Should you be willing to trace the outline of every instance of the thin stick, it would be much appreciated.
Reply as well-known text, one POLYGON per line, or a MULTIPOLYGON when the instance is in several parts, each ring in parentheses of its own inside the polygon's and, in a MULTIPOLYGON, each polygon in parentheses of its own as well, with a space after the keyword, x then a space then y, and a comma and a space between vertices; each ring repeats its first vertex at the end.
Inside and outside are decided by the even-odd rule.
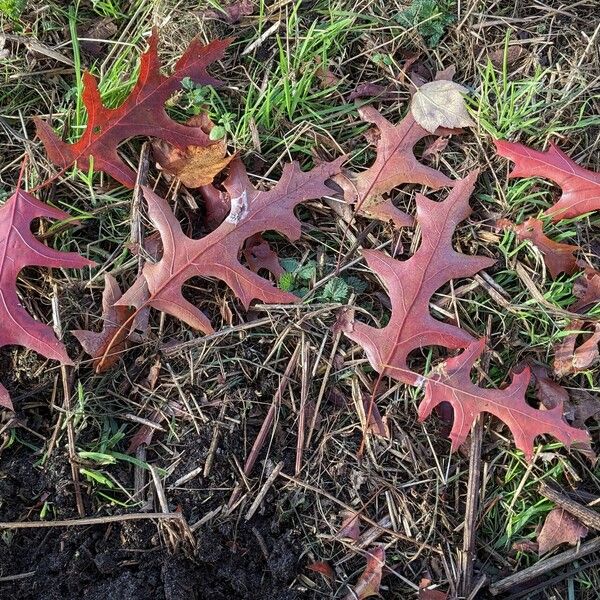
POLYGON ((281 461, 281 462, 277 464, 263 485, 262 489, 260 490, 245 517, 246 521, 250 520, 262 502, 268 491, 279 474, 283 468, 285 462, 281 461))
POLYGON ((0 522, 0 530, 6 529, 10 530, 58 527, 85 526, 93 526, 101 524, 107 524, 116 523, 124 521, 130 521, 152 519, 169 519, 182 520, 184 516, 180 513, 131 513, 127 514, 102 517, 91 517, 79 519, 72 519, 52 521, 35 521, 13 522, 0 522))
MULTIPOLYGON (((247 478, 252 470, 272 425, 276 412, 279 403, 286 387, 292 371, 296 364, 299 348, 297 345, 281 379, 279 386, 263 423, 244 466, 243 473, 247 478)), ((231 508, 239 497, 242 487, 240 483, 234 490, 227 506, 231 508)))
POLYGON ((463 540, 463 546, 459 561, 460 575, 459 588, 461 596, 468 596, 472 588, 473 562, 475 553, 476 525, 481 476, 481 452, 483 436, 483 424, 482 415, 479 415, 472 427, 469 464, 469 471, 465 512, 463 540))
POLYGON ((517 585, 523 585, 532 580, 550 571, 575 561, 594 552, 600 551, 600 537, 597 537, 575 548, 568 550, 548 559, 540 561, 534 565, 501 580, 495 583, 490 586, 490 594, 497 595, 517 585))
POLYGON ((306 408, 306 402, 308 394, 309 380, 309 366, 308 349, 304 332, 302 332, 302 357, 301 361, 302 371, 301 391, 298 424, 298 428, 296 450, 295 473, 296 477, 301 473, 303 454, 305 434, 306 408))
MULTIPOLYGON (((82 496, 79 475, 79 468, 76 461, 75 442, 75 433, 72 418, 71 393, 71 370, 65 365, 61 364, 61 377, 63 392, 63 407, 65 414, 67 434, 68 452, 69 460, 74 488, 77 511, 80 517, 85 516, 85 509, 82 496)), ((58 304, 58 285, 53 281, 52 313, 53 311, 54 328, 59 339, 62 339, 62 326, 58 304)))
POLYGON ((556 504, 559 507, 563 509, 577 518, 585 525, 593 530, 600 531, 600 514, 593 510, 582 505, 546 484, 542 482, 539 487, 539 493, 556 504))

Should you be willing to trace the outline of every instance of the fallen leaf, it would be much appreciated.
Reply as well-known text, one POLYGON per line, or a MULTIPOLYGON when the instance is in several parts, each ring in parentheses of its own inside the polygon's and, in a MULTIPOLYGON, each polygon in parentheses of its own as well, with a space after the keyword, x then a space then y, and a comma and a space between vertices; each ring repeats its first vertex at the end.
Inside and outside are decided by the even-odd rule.
POLYGON ((220 85, 219 81, 209 76, 206 70, 210 64, 222 58, 231 40, 216 40, 204 46, 198 38, 192 41, 183 55, 176 63, 173 73, 169 77, 161 75, 158 54, 158 31, 156 27, 148 41, 149 49, 142 55, 138 80, 129 95, 119 107, 110 109, 103 105, 96 79, 87 71, 83 76, 83 101, 88 113, 88 120, 85 131, 77 142, 70 144, 63 142, 54 132, 51 126, 39 117, 34 118, 38 136, 42 141, 50 160, 63 170, 74 164, 83 171, 88 171, 93 164, 94 170, 106 172, 126 187, 135 187, 136 173, 119 157, 117 149, 121 142, 133 136, 147 136, 158 137, 181 148, 189 146, 207 146, 213 143, 202 129, 177 123, 168 117, 164 105, 173 94, 181 89, 182 80, 188 77, 198 84, 207 85, 220 85))
POLYGON ((600 358, 600 351, 598 346, 600 343, 600 323, 597 323, 593 332, 585 332, 583 321, 575 320, 569 326, 568 331, 572 331, 555 346, 554 350, 555 354, 553 366, 554 372, 559 378, 586 370, 592 367, 600 358), (583 334, 588 337, 577 347, 577 338, 583 334))
POLYGON ((530 553, 539 551, 538 543, 531 540, 520 540, 512 543, 512 549, 516 552, 530 553))
POLYGON ((343 521, 337 536, 340 539, 348 540, 353 542, 357 541, 360 535, 360 528, 359 515, 357 512, 349 510, 344 510, 341 514, 343 521))
POLYGON ((578 299, 575 303, 569 306, 569 310, 575 312, 580 312, 587 308, 600 302, 600 272, 594 269, 586 268, 581 276, 574 282, 573 293, 578 299))
POLYGON ((543 213, 555 222, 576 217, 580 215, 600 209, 600 174, 584 168, 576 163, 555 145, 551 143, 548 150, 544 152, 537 151, 522 144, 498 140, 494 140, 499 155, 508 158, 516 164, 508 177, 542 177, 555 183, 562 188, 562 194, 559 200, 543 213))
POLYGON ((365 569, 358 580, 352 591, 346 596, 344 600, 361 600, 373 596, 378 595, 381 583, 383 566, 385 565, 385 550, 381 545, 367 552, 367 564, 365 569))
POLYGON ((109 40, 118 32, 118 28, 112 18, 108 17, 98 20, 83 33, 79 39, 79 43, 82 49, 95 58, 101 57, 104 48, 109 40))
POLYGON ((419 597, 418 595, 419 600, 448 600, 448 593, 437 590, 432 590, 425 588, 420 588, 419 591, 419 597))
POLYGON ((447 80, 435 80, 418 87, 411 100, 411 112, 416 122, 428 132, 433 133, 439 128, 458 128, 474 126, 474 122, 469 115, 463 95, 469 90, 455 82, 447 80))
POLYGON ((578 269, 576 254, 579 249, 578 246, 556 242, 547 237, 543 232, 543 223, 540 219, 530 218, 518 226, 504 220, 505 227, 509 227, 514 230, 519 241, 527 240, 532 242, 540 251, 544 257, 544 261, 552 277, 555 278, 562 273, 572 274, 578 269))
POLYGON ((319 65, 315 72, 315 75, 320 82, 321 88, 328 89, 337 86, 342 80, 332 72, 327 65, 323 65, 320 56, 317 56, 315 60, 318 65, 319 65))
POLYGON ((327 562, 321 561, 316 561, 308 565, 307 564, 307 569, 320 574, 324 576, 331 583, 335 582, 335 573, 333 569, 327 562))
MULTIPOLYGON (((420 163, 414 155, 414 145, 430 134, 417 124, 409 113, 397 125, 393 125, 372 107, 361 107, 358 112, 361 118, 365 121, 372 123, 377 127, 379 134, 376 145, 376 159, 370 167, 361 172, 352 172, 346 169, 332 180, 342 188, 344 200, 355 207, 357 212, 371 218, 392 222, 398 227, 413 225, 413 218, 395 207, 390 199, 385 196, 401 184, 409 183, 425 185, 434 190, 446 186, 452 186, 454 181, 439 171, 420 163)), ((449 133, 445 130, 437 135, 449 133)))
POLYGON ((247 240, 244 246, 244 256, 249 267, 253 272, 257 273, 262 269, 268 270, 277 280, 285 271, 279 261, 279 257, 271 248, 268 242, 263 238, 261 234, 256 234, 247 240))
MULTIPOLYGON (((76 253, 61 252, 45 245, 35 237, 31 231, 31 225, 33 221, 40 218, 62 220, 69 219, 69 214, 43 203, 27 192, 17 189, 0 208, 0 346, 17 345, 32 349, 47 358, 59 361, 65 364, 72 364, 64 346, 55 336, 52 327, 42 323, 30 316, 20 302, 17 290, 17 276, 26 267, 81 268, 95 264, 76 253)), ((0 406, 12 410, 13 406, 6 388, 0 385, 0 406)))
POLYGON ((507 48, 506 51, 504 47, 488 53, 488 57, 494 66, 501 68, 506 63, 507 67, 518 61, 523 55, 527 53, 523 46, 518 45, 514 45, 507 48))
POLYGON ((438 137, 427 145, 421 156, 422 160, 429 158, 437 158, 446 148, 449 142, 449 137, 438 137))
POLYGON ((231 209, 231 200, 227 192, 219 189, 213 185, 201 186, 199 190, 204 202, 206 221, 206 225, 210 231, 215 230, 225 220, 231 209))
MULTIPOLYGON (((188 146, 181 149, 168 142, 156 139, 152 144, 154 156, 164 172, 172 177, 177 177, 185 187, 193 189, 212 184, 216 175, 226 168, 234 156, 227 156, 227 142, 224 138, 206 146, 188 146)), ((200 128, 208 135, 214 125, 207 114, 203 114, 192 118, 187 122, 187 126, 200 128)))
POLYGON ((167 202, 147 187, 141 187, 148 206, 149 218, 159 232, 163 243, 163 255, 157 263, 145 263, 141 276, 116 304, 135 307, 133 317, 148 308, 154 308, 181 320, 191 327, 205 333, 213 332, 209 319, 199 308, 184 298, 182 288, 189 279, 198 276, 215 278, 226 283, 247 310, 253 298, 268 303, 294 303, 299 300, 294 294, 277 289, 270 281, 257 275, 239 262, 240 248, 248 238, 267 230, 274 230, 295 241, 301 235, 301 224, 294 214, 294 208, 300 203, 323 196, 329 191, 324 182, 339 172, 344 157, 330 163, 323 163, 308 172, 301 171, 297 163, 286 164, 279 183, 268 191, 258 191, 250 182, 241 161, 232 161, 229 176, 223 185, 231 197, 231 211, 223 223, 212 232, 199 239, 193 239, 184 234, 180 224, 167 202))
POLYGON ((117 363, 122 353, 128 345, 129 328, 123 326, 131 316, 133 311, 128 307, 114 305, 122 296, 122 292, 115 278, 109 274, 105 274, 105 286, 102 301, 102 331, 98 333, 87 330, 75 330, 71 332, 77 338, 83 348, 93 359, 93 365, 98 373, 105 371, 117 363), (109 344, 111 348, 110 353, 105 354, 109 344))
POLYGON ((230 24, 235 24, 241 21, 242 17, 252 15, 254 11, 254 3, 250 0, 238 0, 218 10, 209 10, 204 12, 205 18, 210 19, 220 20, 230 24))
POLYGON ((575 545, 588 534, 588 529, 573 516, 561 508, 553 508, 547 515, 542 528, 538 536, 538 549, 540 556, 563 544, 575 545))
POLYGON ((388 96, 390 94, 387 86, 366 82, 357 85, 353 91, 349 95, 347 100, 351 102, 357 99, 368 97, 388 96))

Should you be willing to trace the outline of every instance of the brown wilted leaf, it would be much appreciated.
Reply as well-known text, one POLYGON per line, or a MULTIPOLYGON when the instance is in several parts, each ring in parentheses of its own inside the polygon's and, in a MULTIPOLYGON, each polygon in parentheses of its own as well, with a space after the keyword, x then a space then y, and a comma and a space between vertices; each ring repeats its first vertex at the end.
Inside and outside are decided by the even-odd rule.
POLYGON ((382 570, 385 563, 385 551, 383 546, 378 546, 367 553, 367 564, 365 569, 351 592, 346 596, 344 600, 361 600, 373 596, 378 595, 382 577, 382 570))
POLYGON ((554 372, 558 377, 561 377, 586 370, 593 366, 600 358, 600 352, 599 348, 600 340, 600 323, 597 323, 593 332, 587 332, 588 336, 580 345, 576 347, 578 337, 584 329, 584 321, 576 320, 570 324, 569 330, 573 332, 563 338, 563 340, 555 346, 555 354, 553 366, 554 372))
MULTIPOLYGON (((224 138, 208 146, 190 146, 180 149, 169 143, 158 139, 152 142, 152 146, 155 158, 164 172, 173 177, 177 177, 185 187, 192 189, 212 184, 215 176, 223 170, 235 156, 227 156, 227 142, 224 138)), ((188 126, 201 128, 205 133, 210 134, 213 124, 208 115, 204 114, 192 118, 187 122, 188 126)))
POLYGON ((576 312, 580 312, 590 306, 600 302, 600 272, 594 269, 586 268, 584 272, 575 282, 573 288, 574 295, 578 298, 577 302, 570 306, 569 310, 576 312))
POLYGON ((354 542, 358 540, 360 533, 359 515, 356 511, 344 510, 341 514, 343 521, 337 536, 340 539, 349 540, 354 542))
POLYGON ((581 539, 587 535, 588 529, 573 516, 561 508, 555 508, 549 512, 546 518, 541 531, 538 536, 538 549, 540 556, 563 544, 576 545, 581 539))
POLYGON ((416 122, 428 132, 433 133, 440 127, 449 128, 473 127, 474 123, 468 113, 463 95, 467 92, 466 88, 452 81, 446 80, 435 80, 419 87, 413 96, 411 103, 411 112, 416 122))

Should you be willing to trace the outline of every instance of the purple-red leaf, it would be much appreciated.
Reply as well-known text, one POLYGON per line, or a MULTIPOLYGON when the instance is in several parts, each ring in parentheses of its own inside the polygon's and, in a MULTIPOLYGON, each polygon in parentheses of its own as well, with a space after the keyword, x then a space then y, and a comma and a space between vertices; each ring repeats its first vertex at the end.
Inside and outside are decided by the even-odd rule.
POLYGON ((114 305, 122 296, 121 289, 113 276, 105 274, 105 287, 102 300, 102 316, 103 324, 101 333, 87 330, 75 330, 71 332, 77 338, 83 348, 93 359, 94 368, 99 372, 108 369, 118 361, 120 353, 127 348, 129 329, 123 326, 128 320, 132 313, 130 307, 114 305), (105 356, 109 345, 111 350, 109 354, 105 356))
MULTIPOLYGON (((343 190, 345 201, 354 206, 359 213, 383 221, 391 221, 398 227, 413 225, 412 217, 396 208, 387 196, 393 189, 402 184, 409 183, 425 185, 433 189, 453 185, 454 181, 439 171, 420 163, 414 155, 414 147, 422 138, 432 135, 416 123, 413 116, 409 113, 397 125, 393 125, 375 109, 367 106, 359 109, 359 115, 363 120, 374 124, 380 132, 376 147, 377 155, 375 161, 369 168, 361 172, 345 171, 333 179, 343 190)), ((448 130, 440 130, 439 135, 448 133, 448 130)))
POLYGON ((187 77, 201 85, 216 85, 220 84, 205 71, 210 64, 222 58, 230 40, 217 40, 205 45, 198 39, 193 40, 186 51, 177 62, 171 76, 165 76, 160 73, 160 63, 158 57, 158 34, 155 28, 149 40, 149 48, 142 56, 138 81, 125 101, 115 109, 104 107, 96 79, 88 72, 84 73, 83 80, 84 85, 83 98, 88 114, 88 123, 83 135, 76 143, 66 144, 58 138, 48 123, 39 118, 35 119, 38 136, 43 142, 50 160, 63 170, 76 163, 81 170, 88 170, 92 162, 94 170, 106 172, 127 187, 135 186, 136 175, 118 155, 117 148, 125 140, 134 136, 148 136, 157 137, 182 149, 188 146, 205 146, 213 144, 201 127, 190 127, 177 123, 169 118, 165 110, 165 102, 177 91, 181 89, 181 81, 187 77))
MULTIPOLYGON (((231 209, 229 215, 221 225, 201 239, 193 239, 184 234, 180 224, 166 201, 154 193, 150 188, 144 187, 143 191, 148 204, 148 215, 160 234, 163 245, 163 255, 157 263, 146 263, 140 278, 115 304, 119 306, 133 306, 136 310, 114 335, 114 342, 118 341, 121 331, 145 309, 154 308, 182 320, 188 325, 205 333, 213 332, 210 321, 200 309, 183 297, 182 286, 193 277, 210 277, 224 281, 247 309, 254 298, 269 303, 293 303, 298 300, 295 295, 278 289, 269 282, 241 264, 239 258, 242 246, 247 239, 268 230, 274 230, 295 241, 301 235, 301 224, 294 214, 294 206, 311 199, 317 199, 329 192, 324 182, 339 172, 344 157, 330 163, 324 163, 307 172, 301 171, 297 162, 285 165, 280 182, 270 191, 260 191, 253 187, 241 162, 237 160, 232 162, 229 176, 223 184, 231 199, 231 209)), ((109 344, 105 351, 105 358, 111 353, 113 344, 109 344)))
POLYGON ((452 246, 452 237, 458 223, 467 218, 471 211, 468 200, 476 179, 476 174, 472 174, 466 178, 458 181, 444 202, 435 202, 421 195, 417 195, 417 219, 421 227, 422 239, 420 247, 412 257, 404 261, 396 260, 379 251, 367 250, 363 252, 369 266, 381 279, 387 288, 392 307, 391 319, 386 327, 378 329, 359 322, 346 322, 344 328, 346 335, 363 347, 372 366, 381 374, 390 376, 405 383, 416 384, 421 376, 409 370, 406 361, 409 354, 414 350, 424 346, 434 345, 454 349, 464 348, 474 341, 473 337, 463 329, 437 320, 430 314, 429 301, 436 290, 454 278, 471 276, 495 263, 493 259, 477 256, 469 256, 456 252, 452 246))
POLYGON ((499 155, 508 158, 514 162, 515 166, 509 177, 542 177, 555 183, 562 188, 562 194, 559 200, 552 207, 545 211, 545 215, 551 217, 554 222, 574 217, 600 209, 600 174, 584 168, 576 163, 555 145, 551 144, 548 150, 544 152, 534 150, 522 144, 496 140, 495 144, 499 155))
MULTIPOLYGON (((21 190, 17 190, 0 209, 0 347, 10 345, 19 345, 32 349, 48 358, 71 364, 63 344, 55 337, 52 328, 35 320, 25 311, 18 298, 16 281, 20 271, 28 266, 67 268, 80 268, 94 264, 76 253, 61 252, 48 247, 35 238, 30 229, 32 221, 37 218, 64 219, 69 218, 66 213, 43 203, 31 195, 21 190)), ((7 390, 0 385, 0 406, 13 409, 7 390)))
POLYGON ((546 236, 543 231, 543 223, 540 219, 531 218, 519 225, 507 224, 514 230, 519 241, 527 240, 532 242, 540 251, 544 257, 544 261, 552 277, 555 278, 561 273, 573 274, 578 268, 576 257, 578 246, 556 242, 546 236))
POLYGON ((484 340, 475 342, 459 355, 446 361, 439 372, 427 379, 425 397, 419 408, 419 416, 421 420, 427 417, 437 405, 445 401, 451 404, 454 411, 454 421, 450 436, 454 450, 466 440, 475 419, 482 413, 490 413, 502 420, 509 428, 515 440, 515 444, 525 455, 528 460, 532 457, 535 438, 540 435, 550 434, 568 446, 575 442, 585 445, 589 444, 589 437, 586 431, 572 427, 564 420, 562 403, 558 402, 554 408, 541 410, 532 407, 525 401, 525 395, 530 378, 529 368, 513 376, 512 383, 504 389, 485 389, 471 383, 471 372, 476 361, 484 350, 484 340))
POLYGON ((348 337, 362 345, 373 368, 382 374, 412 385, 426 384, 425 398, 418 411, 422 420, 444 401, 450 403, 455 414, 451 435, 453 449, 464 442, 476 417, 483 412, 494 414, 507 424, 514 436, 516 445, 530 458, 536 435, 551 434, 568 445, 575 441, 587 441, 587 433, 571 427, 563 420, 562 405, 546 411, 531 408, 524 399, 530 375, 528 370, 514 376, 513 383, 504 390, 483 389, 471 383, 471 369, 483 350, 484 341, 478 342, 468 333, 458 327, 434 319, 429 310, 430 299, 437 289, 452 279, 469 276, 495 263, 492 259, 460 254, 452 248, 452 239, 456 226, 471 213, 468 201, 477 175, 473 174, 457 182, 445 201, 438 203, 417 195, 417 219, 421 227, 422 243, 412 257, 405 261, 396 260, 378 251, 364 251, 368 264, 379 276, 387 288, 393 310, 388 325, 380 329, 347 319, 339 324, 348 337), (447 361, 438 373, 426 378, 410 370, 406 360, 413 350, 431 345, 452 349, 467 348, 462 354, 447 361))

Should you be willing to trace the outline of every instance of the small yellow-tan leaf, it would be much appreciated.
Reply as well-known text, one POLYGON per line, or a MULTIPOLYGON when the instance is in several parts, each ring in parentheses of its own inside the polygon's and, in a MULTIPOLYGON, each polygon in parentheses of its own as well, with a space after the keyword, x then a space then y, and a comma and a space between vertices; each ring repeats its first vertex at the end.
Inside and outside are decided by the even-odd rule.
MULTIPOLYGON (((207 146, 190 146, 180 149, 167 142, 158 139, 152 144, 154 157, 164 172, 173 177, 177 177, 185 187, 192 189, 211 184, 216 176, 227 166, 234 156, 227 156, 227 142, 224 138, 207 146)), ((214 125, 206 112, 191 118, 186 124, 190 126, 201 127, 208 135, 214 125)))
POLYGON ((411 111, 414 118, 427 132, 434 133, 439 127, 450 128, 456 128, 473 126, 474 124, 467 111, 463 95, 467 92, 466 88, 454 82, 445 80, 436 80, 420 86, 413 96, 411 104, 411 111))

